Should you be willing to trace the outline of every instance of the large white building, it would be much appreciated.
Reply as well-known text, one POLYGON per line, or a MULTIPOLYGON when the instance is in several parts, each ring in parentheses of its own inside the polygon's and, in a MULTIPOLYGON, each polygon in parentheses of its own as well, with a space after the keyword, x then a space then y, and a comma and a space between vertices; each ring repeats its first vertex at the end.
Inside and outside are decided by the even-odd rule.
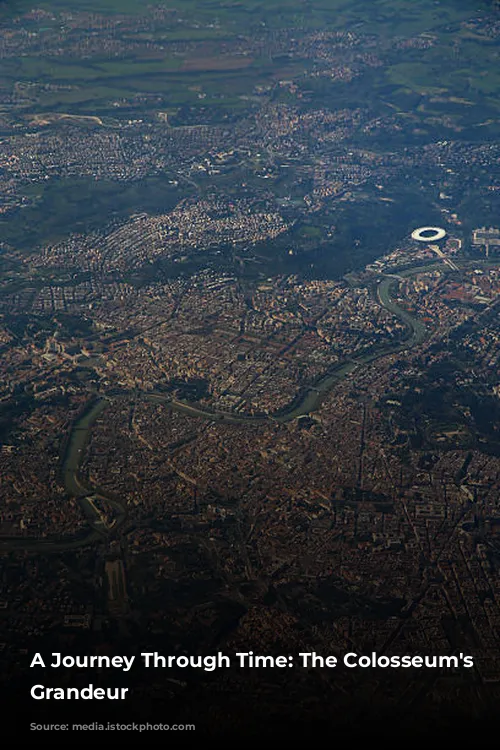
POLYGON ((411 237, 416 241, 429 243, 438 241, 442 239, 446 236, 446 232, 443 228, 437 227, 429 227, 425 226, 416 229, 413 231, 411 237))

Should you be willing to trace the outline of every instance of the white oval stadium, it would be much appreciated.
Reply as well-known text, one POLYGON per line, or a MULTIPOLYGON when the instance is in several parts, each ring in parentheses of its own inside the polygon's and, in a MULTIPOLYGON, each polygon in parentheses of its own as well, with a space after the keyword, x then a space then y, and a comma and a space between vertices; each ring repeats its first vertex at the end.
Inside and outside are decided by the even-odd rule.
POLYGON ((442 239, 446 236, 446 232, 443 228, 437 227, 421 227, 413 231, 411 237, 415 240, 421 242, 434 242, 442 239))

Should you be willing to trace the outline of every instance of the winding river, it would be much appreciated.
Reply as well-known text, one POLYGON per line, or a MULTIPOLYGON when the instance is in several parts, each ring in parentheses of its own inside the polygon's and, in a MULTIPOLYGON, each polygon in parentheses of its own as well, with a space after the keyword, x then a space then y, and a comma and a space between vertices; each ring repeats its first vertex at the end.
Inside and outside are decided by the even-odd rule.
MULTIPOLYGON (((314 385, 304 391, 287 410, 275 415, 255 416, 209 411, 155 392, 142 394, 147 400, 166 404, 171 409, 192 417, 227 423, 257 423, 271 420, 281 423, 289 422, 316 410, 327 393, 340 381, 356 370, 388 354, 405 350, 422 342, 427 332, 424 324, 399 307, 392 297, 394 288, 405 277, 442 267, 437 263, 430 265, 408 269, 394 276, 385 276, 377 285, 377 296, 380 304, 404 323, 408 332, 404 340, 393 346, 386 345, 359 357, 339 364, 314 385)), ((69 439, 63 466, 64 485, 68 494, 77 500, 88 522, 88 527, 84 534, 71 539, 0 538, 0 550, 32 550, 38 552, 57 552, 68 550, 101 541, 124 522, 126 515, 125 505, 93 488, 87 487, 80 477, 79 472, 92 427, 112 399, 104 397, 94 402, 74 424, 69 439), (112 530, 103 525, 101 515, 91 498, 99 496, 115 509, 116 520, 112 530)))

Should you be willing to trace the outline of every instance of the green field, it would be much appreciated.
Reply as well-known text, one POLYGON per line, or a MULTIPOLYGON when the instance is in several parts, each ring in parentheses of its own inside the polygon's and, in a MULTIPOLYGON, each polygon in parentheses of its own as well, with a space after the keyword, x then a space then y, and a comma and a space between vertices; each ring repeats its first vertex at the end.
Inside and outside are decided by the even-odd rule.
MULTIPOLYGON (((6 55, 1 61, 0 93, 7 104, 1 108, 19 128, 55 129, 62 125, 54 115, 98 116, 105 127, 120 128, 131 119, 157 126, 163 121, 159 113, 168 112, 170 127, 237 121, 250 128, 255 111, 278 104, 308 112, 368 109, 373 117, 398 117, 400 130, 349 134, 356 146, 389 150, 453 137, 492 141, 499 137, 500 75, 498 44, 462 25, 464 21, 491 7, 489 3, 464 0, 419 0, 411 4, 405 0, 208 0, 173 0, 166 13, 137 0, 40 0, 19 0, 0 6, 0 31, 8 42, 18 40, 19 54, 6 55), (352 35, 336 60, 336 39, 315 34, 339 31, 352 35), (329 69, 344 65, 354 73, 344 79, 328 76, 329 69), (315 48, 325 44, 327 60, 324 65, 313 56, 315 48), (290 90, 288 82, 293 81, 299 93, 290 90)), ((103 215, 125 216, 137 206, 154 211, 154 189, 114 188, 112 184, 92 184, 86 178, 82 181, 26 185, 27 206, 17 211, 13 229, 8 213, 0 217, 1 235, 11 243, 23 236, 21 244, 59 235, 68 221, 76 228, 98 225, 103 215)), ((253 156, 246 166, 217 178, 219 185, 231 191, 235 178, 257 192, 271 184, 275 195, 301 201, 304 191, 287 177, 293 172, 271 168, 269 176, 256 174, 258 163, 253 156)), ((75 119, 62 124, 84 128, 97 126, 75 119)), ((486 197, 494 204, 495 193, 486 197)), ((163 186, 169 194, 168 177, 163 186)), ((314 151, 314 133, 309 137, 314 151)))

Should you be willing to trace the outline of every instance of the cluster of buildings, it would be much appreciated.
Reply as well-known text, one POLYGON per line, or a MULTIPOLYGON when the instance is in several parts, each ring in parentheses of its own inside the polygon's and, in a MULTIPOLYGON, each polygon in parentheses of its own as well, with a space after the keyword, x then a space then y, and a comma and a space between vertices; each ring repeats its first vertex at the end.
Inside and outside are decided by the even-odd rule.
POLYGON ((82 237, 76 247, 74 241, 61 243, 54 247, 47 247, 39 260, 45 266, 73 266, 111 273, 145 265, 159 260, 172 259, 182 262, 195 254, 205 253, 222 246, 241 247, 271 240, 288 230, 289 226, 278 212, 259 203, 215 197, 204 201, 182 201, 168 214, 155 216, 141 215, 111 231, 103 237, 82 237))
MULTIPOLYGON (((252 582, 270 579, 290 623, 301 618, 299 590, 307 593, 308 606, 336 624, 333 635, 339 653, 349 644, 399 653, 453 650, 468 634, 456 635, 444 625, 449 618, 460 623, 469 612, 479 673, 484 681, 499 680, 498 664, 492 656, 497 643, 499 577, 489 555, 489 544, 495 544, 495 520, 499 513, 495 489, 500 475, 499 458, 466 449, 449 448, 433 454, 417 451, 403 461, 398 441, 392 442, 391 409, 374 407, 373 399, 399 389, 417 363, 392 357, 381 367, 370 367, 337 387, 307 426, 295 423, 210 424, 145 401, 135 402, 132 428, 127 401, 117 402, 95 428, 85 470, 91 480, 126 497, 136 529, 131 532, 128 571, 132 588, 137 577, 142 595, 167 591, 167 581, 209 581, 214 570, 225 581, 248 581, 247 607, 252 611, 252 582), (330 580, 365 603, 365 613, 352 612, 346 599, 329 599, 318 583, 330 580), (150 567, 147 581, 140 572, 146 558, 150 567), (146 533, 143 526, 151 522, 152 533, 146 533)), ((218 618, 218 598, 216 590, 200 609, 170 603, 169 619, 175 609, 175 627, 195 627, 218 618)), ((256 650, 266 647, 268 626, 278 615, 272 607, 261 609, 251 641, 256 650)), ((147 609, 146 616, 159 625, 166 607, 147 609)), ((228 641, 233 643, 246 632, 244 619, 228 641)))
MULTIPOLYGON (((394 38, 383 43, 376 36, 347 32, 264 28, 221 41, 165 39, 170 57, 195 72, 198 59, 210 71, 249 69, 255 60, 281 58, 280 74, 235 88, 235 113, 193 107, 208 98, 203 72, 175 114, 167 106, 169 96, 134 93, 115 102, 118 119, 32 112, 38 102, 76 92, 75 86, 26 82, 0 97, 2 106, 20 108, 1 123, 0 212, 5 218, 36 200, 37 188, 75 177, 123 184, 158 178, 170 203, 159 211, 99 222, 100 229, 71 234, 21 252, 3 243, 0 306, 0 612, 10 652, 23 657, 27 638, 59 635, 71 646, 84 634, 106 649, 117 621, 124 638, 167 636, 176 649, 220 647, 268 653, 286 644, 286 651, 417 653, 474 652, 476 681, 463 710, 477 710, 487 683, 495 699, 500 689, 500 540, 499 334, 496 317, 500 278, 495 262, 500 244, 499 228, 474 228, 470 241, 452 205, 471 185, 493 198, 500 185, 491 167, 500 151, 493 142, 435 140, 416 126, 460 128, 452 117, 410 113, 414 138, 395 148, 378 147, 391 135, 400 144, 408 113, 372 111, 372 102, 330 109, 314 87, 349 81, 384 64, 384 56, 432 48, 437 37, 394 38), (364 269, 337 281, 314 276, 320 253, 359 252, 358 225, 395 203, 412 173, 416 197, 427 191, 446 228, 426 242, 421 232, 392 246, 364 269), (65 461, 73 434, 86 432, 68 480, 65 461), (103 409, 82 428, 80 422, 97 400, 103 409), (354 230, 335 246, 347 218, 354 230), (297 252, 307 274, 294 273, 297 252), (376 296, 385 281, 389 300, 376 296)), ((138 21, 122 13, 106 20, 98 13, 51 14, 39 9, 18 19, 0 37, 0 59, 74 55, 74 59, 148 54, 153 65, 160 50, 156 32, 194 29, 179 12, 148 8, 138 21), (134 43, 128 35, 139 30, 148 37, 134 43), (33 29, 47 23, 46 37, 33 29)), ((387 688, 386 701, 417 700, 416 687, 402 675, 401 690, 387 688)), ((343 703, 354 691, 352 678, 345 675, 325 693, 343 703)), ((214 675, 216 690, 231 690, 232 675, 214 675)), ((366 683, 366 696, 384 694, 383 680, 366 683)), ((453 675, 440 694, 457 701, 453 675)))
MULTIPOLYGON (((76 535, 86 529, 86 521, 75 499, 67 496, 61 477, 61 456, 64 456, 65 440, 83 399, 74 396, 66 400, 58 393, 45 403, 38 403, 36 398, 26 396, 22 399, 13 398, 17 408, 13 407, 10 416, 16 426, 3 438, 0 450, 0 471, 4 479, 0 489, 0 537, 45 538, 76 535)), ((4 418, 7 399, 1 399, 0 404, 1 413, 4 418)), ((1 432, 5 433, 4 421, 1 432)))
POLYGON ((500 229, 493 227, 486 228, 485 226, 474 230, 472 234, 472 245, 481 249, 485 253, 486 257, 489 257, 490 253, 498 253, 500 246, 500 229))

